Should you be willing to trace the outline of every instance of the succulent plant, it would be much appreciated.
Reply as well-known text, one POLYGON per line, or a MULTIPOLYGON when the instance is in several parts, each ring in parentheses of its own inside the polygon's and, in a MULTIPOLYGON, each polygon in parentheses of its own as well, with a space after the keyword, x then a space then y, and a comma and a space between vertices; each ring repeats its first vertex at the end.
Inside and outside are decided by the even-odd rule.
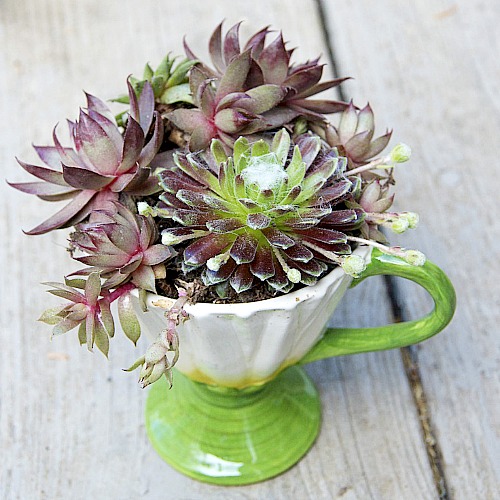
POLYGON ((326 129, 326 134, 325 139, 330 146, 338 148, 339 152, 347 157, 349 161, 347 168, 352 169, 365 164, 385 149, 392 135, 392 131, 388 131, 383 135, 373 140, 374 132, 374 115, 369 103, 362 110, 357 110, 351 101, 348 107, 343 111, 338 126, 328 125, 326 129))
POLYGON ((68 280, 64 284, 52 282, 44 283, 52 288, 48 292, 69 301, 69 304, 47 309, 38 320, 54 326, 52 336, 61 335, 79 326, 78 335, 81 344, 87 344, 88 349, 92 350, 94 343, 107 356, 109 349, 109 338, 114 336, 115 328, 113 316, 110 309, 110 305, 114 300, 118 300, 118 312, 120 323, 127 337, 136 343, 140 335, 140 327, 130 301, 129 292, 135 287, 131 284, 125 285, 111 292, 102 290, 100 277, 98 272, 92 272, 86 281, 82 279, 68 280))
POLYGON ((73 274, 86 275, 97 271, 106 280, 103 285, 106 288, 115 288, 128 281, 132 282, 136 287, 156 293, 155 279, 165 276, 165 267, 164 262, 174 254, 170 248, 161 244, 156 244, 158 237, 158 230, 152 218, 134 214, 121 204, 115 203, 117 211, 109 212, 104 210, 94 211, 91 215, 90 222, 77 225, 76 230, 71 236, 71 242, 73 247, 88 254, 82 257, 77 257, 76 260, 89 266, 73 274))
POLYGON ((218 81, 210 78, 201 70, 195 67, 191 70, 190 77, 191 90, 196 108, 192 109, 176 109, 167 116, 178 128, 191 134, 189 145, 191 152, 207 148, 213 138, 218 138, 231 147, 238 136, 251 134, 277 126, 265 118, 267 112, 278 104, 283 98, 285 94, 281 87, 274 85, 261 85, 243 92, 243 85, 250 68, 251 58, 248 50, 232 60, 222 78, 218 81))
POLYGON ((114 209, 113 201, 119 200, 120 196, 147 195, 158 190, 157 180, 148 167, 160 147, 163 136, 163 125, 158 113, 154 111, 154 97, 152 88, 148 81, 138 100, 129 82, 129 93, 131 105, 130 114, 123 137, 108 108, 100 99, 87 94, 87 111, 80 110, 79 119, 75 122, 68 121, 73 148, 62 147, 54 131, 54 146, 34 147, 40 158, 49 168, 19 162, 24 169, 43 182, 11 183, 13 187, 30 194, 34 194, 47 201, 71 200, 63 209, 27 233, 32 235, 45 233, 54 229, 71 226, 85 219, 93 210, 103 208, 114 209), (155 123, 154 130, 150 139, 146 141, 153 119, 155 123))
POLYGON ((154 343, 151 344, 144 355, 139 358, 127 371, 132 371, 137 368, 141 367, 139 382, 143 388, 157 381, 162 375, 166 375, 171 387, 172 385, 172 369, 179 357, 179 341, 176 328, 180 323, 189 318, 183 307, 189 299, 187 291, 179 287, 178 292, 179 297, 169 309, 165 312, 166 327, 158 336, 154 343), (169 359, 168 352, 174 352, 173 358, 169 359))
MULTIPOLYGON (((263 85, 278 85, 283 91, 284 95, 279 105, 264 115, 276 128, 282 126, 299 116, 303 116, 312 121, 325 122, 324 114, 341 112, 348 104, 340 101, 321 99, 308 99, 312 96, 341 84, 347 78, 340 78, 320 83, 323 71, 323 65, 319 63, 319 58, 296 65, 289 64, 293 50, 287 49, 281 32, 271 43, 266 45, 266 39, 271 32, 266 26, 249 38, 243 49, 243 53, 250 52, 251 57, 250 66, 245 79, 242 90, 245 91, 263 85)), ((239 36, 239 23, 230 28, 223 38, 222 34, 222 22, 214 31, 209 42, 209 50, 214 69, 205 65, 201 66, 208 78, 220 79, 227 73, 232 62, 241 55, 239 36)), ((188 57, 192 59, 198 59, 185 42, 185 50, 188 57)))
POLYGON ((395 195, 389 193, 394 165, 409 160, 410 147, 398 143, 389 154, 379 156, 390 141, 391 131, 374 139, 374 115, 369 105, 360 110, 352 103, 310 97, 341 84, 344 78, 320 82, 324 70, 318 59, 295 64, 280 32, 271 41, 269 27, 256 32, 241 48, 237 23, 223 37, 222 22, 213 33, 208 46, 213 68, 201 62, 185 44, 187 58, 178 63, 168 54, 155 71, 147 63, 142 79, 128 78, 128 95, 116 100, 130 105, 128 110, 114 118, 105 103, 87 93, 87 107, 69 127, 72 147, 62 147, 54 130, 54 146, 34 146, 45 167, 19 162, 39 182, 13 183, 13 187, 48 201, 69 201, 67 205, 27 234, 41 234, 59 228, 75 226, 70 238, 71 256, 84 265, 62 283, 49 283, 50 293, 66 300, 66 304, 46 310, 39 320, 54 326, 53 335, 59 335, 78 327, 79 341, 91 350, 94 344, 107 355, 115 327, 110 305, 116 300, 118 317, 126 336, 136 344, 141 330, 132 305, 131 291, 136 290, 143 305, 146 291, 156 292, 158 280, 166 280, 166 261, 171 262, 169 279, 160 288, 178 289, 178 299, 166 299, 165 327, 151 347, 128 370, 140 369, 140 382, 143 388, 165 375, 171 383, 172 369, 180 354, 176 327, 188 317, 183 307, 200 289, 199 277, 222 296, 247 291, 259 283, 270 287, 272 295, 315 283, 329 269, 338 265, 350 276, 360 276, 366 261, 351 251, 357 245, 369 245, 419 266, 426 258, 418 251, 388 246, 381 226, 399 233, 418 224, 418 216, 411 212, 389 212, 395 195), (324 115, 342 112, 337 127, 328 123, 324 115))
MULTIPOLYGON (((145 67, 142 80, 131 76, 129 80, 137 95, 141 94, 146 82, 150 83, 154 93, 155 101, 164 104, 172 104, 181 102, 193 104, 189 86, 189 79, 188 75, 189 71, 197 62, 196 60, 184 59, 174 67, 176 57, 171 57, 169 53, 161 62, 155 71, 148 63, 145 67)), ((113 100, 127 105, 131 102, 128 94, 113 100)))
POLYGON ((210 168, 199 154, 176 154, 176 168, 159 173, 161 186, 166 190, 160 197, 158 213, 179 223, 181 227, 166 228, 162 233, 162 242, 167 245, 175 245, 187 240, 193 240, 184 250, 184 261, 187 266, 195 267, 204 266, 203 279, 207 285, 228 282, 238 293, 249 289, 256 278, 281 291, 289 291, 295 283, 313 284, 327 268, 326 262, 343 265, 354 260, 343 227, 350 229, 362 224, 363 210, 346 209, 340 204, 349 195, 352 185, 344 176, 346 161, 314 135, 302 135, 293 145, 289 135, 284 129, 274 135, 271 146, 262 139, 251 145, 246 138, 239 138, 235 143, 233 157, 227 157, 220 142, 216 140, 212 141, 210 163, 218 166, 218 174, 210 168))

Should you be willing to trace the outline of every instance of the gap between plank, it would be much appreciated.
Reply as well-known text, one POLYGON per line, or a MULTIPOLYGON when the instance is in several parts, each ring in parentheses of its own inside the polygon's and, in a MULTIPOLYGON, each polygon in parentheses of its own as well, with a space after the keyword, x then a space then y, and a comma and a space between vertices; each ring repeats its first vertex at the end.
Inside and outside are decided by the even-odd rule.
MULTIPOLYGON (((450 500, 449 490, 447 484, 444 468, 444 463, 440 445, 436 437, 422 381, 418 360, 418 347, 414 345, 400 349, 405 372, 411 389, 415 406, 416 406, 429 462, 437 491, 440 500, 450 500)), ((391 307, 392 316, 395 323, 405 321, 409 319, 405 309, 403 296, 393 276, 383 276, 391 307)))
MULTIPOLYGON (((416 346, 411 346, 400 349, 406 376, 412 392, 413 400, 417 410, 425 447, 438 495, 440 500, 451 500, 444 469, 444 464, 440 445, 436 437, 423 385, 418 360, 418 354, 416 346)), ((384 281, 391 308, 392 316, 395 323, 408 320, 402 299, 402 295, 394 277, 390 276, 384 276, 384 281)), ((339 79, 340 75, 336 61, 331 34, 327 22, 322 0, 315 0, 322 33, 327 50, 327 55, 334 77, 339 79)), ((341 84, 337 89, 341 100, 347 101, 347 96, 341 84)))

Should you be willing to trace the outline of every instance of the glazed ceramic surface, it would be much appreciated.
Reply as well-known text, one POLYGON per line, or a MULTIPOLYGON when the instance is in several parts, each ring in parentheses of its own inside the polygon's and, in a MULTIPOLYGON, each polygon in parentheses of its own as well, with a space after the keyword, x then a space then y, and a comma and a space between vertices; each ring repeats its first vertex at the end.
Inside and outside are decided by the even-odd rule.
MULTIPOLYGON (((283 296, 251 303, 237 304, 215 304, 199 303, 184 307, 190 318, 178 328, 180 343, 180 355, 176 369, 195 381, 235 388, 241 388, 267 381, 284 368, 299 361, 320 338, 329 319, 352 281, 351 277, 346 275, 341 268, 336 268, 316 284, 283 296)), ((165 328, 164 311, 170 304, 163 297, 148 293, 148 312, 139 315, 142 330, 154 337, 165 328)), ((370 250, 364 247, 355 251, 369 262, 370 250)))
MULTIPOLYGON (((273 477, 296 463, 309 449, 318 433, 320 420, 320 404, 317 392, 302 368, 288 365, 305 363, 328 357, 401 347, 425 340, 443 329, 452 318, 455 307, 455 292, 446 275, 434 264, 427 262, 422 266, 413 266, 398 258, 386 255, 377 250, 360 249, 356 252, 367 260, 367 269, 354 281, 337 269, 320 280, 318 284, 281 297, 253 303, 224 305, 201 304, 185 307, 191 318, 180 327, 180 356, 172 390, 168 392, 165 380, 155 383, 149 393, 146 409, 146 427, 150 440, 161 457, 181 472, 200 480, 223 485, 247 484, 273 477), (348 286, 356 286, 369 276, 394 275, 413 281, 428 291, 434 301, 434 309, 427 315, 416 320, 370 328, 324 328, 348 286)), ((139 315, 144 329, 154 336, 164 328, 164 310, 172 306, 173 300, 149 295, 149 312, 139 315)))

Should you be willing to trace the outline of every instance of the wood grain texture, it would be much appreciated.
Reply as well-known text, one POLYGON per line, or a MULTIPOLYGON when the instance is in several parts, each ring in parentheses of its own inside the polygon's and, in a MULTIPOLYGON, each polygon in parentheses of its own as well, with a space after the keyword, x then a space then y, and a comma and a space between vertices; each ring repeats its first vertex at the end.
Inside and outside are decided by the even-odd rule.
MULTIPOLYGON (((430 499, 435 491, 413 402, 398 352, 377 353, 321 362, 308 367, 321 392, 324 412, 323 426, 317 444, 295 468, 273 480, 252 486, 230 489, 201 484, 178 474, 157 457, 146 439, 143 420, 144 391, 139 390, 132 376, 121 373, 147 345, 143 340, 137 352, 126 339, 118 337, 112 341, 109 363, 98 353, 91 355, 79 347, 74 333, 48 343, 49 329, 33 321, 52 301, 38 282, 59 279, 74 268, 64 250, 64 232, 29 238, 21 233, 21 228, 28 229, 53 212, 55 207, 1 185, 1 260, 4 264, 4 278, 0 283, 2 310, 0 317, 0 428, 2 456, 0 480, 0 498, 5 499, 208 499, 212 498, 249 499, 331 499, 430 499)), ((228 24, 241 19, 251 19, 242 27, 246 35, 268 23, 283 29, 292 46, 301 45, 296 58, 307 59, 326 52, 315 2, 294 0, 288 2, 259 0, 246 4, 226 0, 212 3, 190 0, 179 6, 149 0, 138 3, 131 0, 117 2, 45 0, 20 2, 3 0, 0 24, 0 65, 3 77, 0 81, 0 95, 2 112, 0 160, 9 181, 27 180, 12 158, 16 155, 26 161, 36 160, 29 143, 48 144, 53 124, 76 116, 78 106, 83 104, 82 88, 105 98, 123 93, 125 77, 131 72, 139 75, 146 60, 156 65, 168 49, 181 54, 182 35, 189 32, 189 43, 196 52, 206 56, 206 39, 222 17, 228 24)), ((366 326, 390 322, 389 304, 381 280, 374 279, 349 292, 335 320, 337 325, 366 326)), ((371 87, 378 79, 369 74, 371 87)))
MULTIPOLYGON (((324 1, 331 36, 340 72, 356 77, 346 90, 360 105, 369 98, 378 118, 379 132, 385 126, 394 127, 397 139, 411 144, 415 152, 410 165, 401 167, 398 173, 398 209, 419 211, 422 221, 421 228, 401 238, 402 244, 419 248, 448 273, 458 292, 458 307, 455 319, 446 332, 421 345, 417 350, 423 384, 436 434, 443 452, 445 472, 453 498, 497 498, 500 490, 499 464, 500 460, 500 389, 499 380, 500 352, 498 325, 500 321, 499 268, 498 264, 500 225, 494 214, 500 208, 498 166, 500 128, 498 86, 500 79, 500 37, 497 25, 500 14, 500 3, 492 1, 454 2, 420 0, 411 4, 385 0, 378 2, 324 1), (349 16, 350 23, 342 23, 349 16)), ((410 316, 421 314, 429 305, 427 298, 401 284, 406 312, 410 316)))

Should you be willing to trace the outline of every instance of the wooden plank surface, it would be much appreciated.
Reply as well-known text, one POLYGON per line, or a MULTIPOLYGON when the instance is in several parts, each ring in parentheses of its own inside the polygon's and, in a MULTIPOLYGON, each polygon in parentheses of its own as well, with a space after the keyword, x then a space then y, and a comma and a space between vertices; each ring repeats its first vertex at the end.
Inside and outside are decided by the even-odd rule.
MULTIPOLYGON (((58 279, 75 267, 64 253, 64 233, 29 238, 21 234, 54 211, 52 206, 2 186, 1 259, 9 272, 0 283, 1 300, 0 407, 1 460, 0 498, 15 499, 97 498, 101 499, 320 498, 430 499, 436 495, 416 410, 398 351, 370 354, 316 363, 308 369, 320 389, 325 420, 315 448, 294 468, 276 479, 256 485, 230 489, 201 484, 176 473, 156 456, 146 439, 142 414, 146 392, 139 390, 133 377, 121 372, 138 354, 124 338, 113 339, 109 363, 99 354, 90 355, 78 346, 74 334, 48 342, 49 330, 33 321, 50 301, 38 282, 58 279)), ((206 56, 206 41, 213 28, 224 17, 228 25, 240 19, 250 20, 242 27, 246 35, 267 24, 284 31, 292 46, 300 46, 297 59, 301 60, 327 53, 316 2, 295 0, 287 2, 258 0, 247 5, 226 0, 210 4, 193 0, 174 6, 149 0, 138 3, 131 0, 117 2, 45 0, 20 2, 5 0, 0 15, 0 72, 2 121, 0 159, 9 180, 27 179, 14 164, 14 154, 27 161, 36 159, 29 143, 49 143, 53 124, 75 116, 83 100, 82 88, 105 98, 121 93, 128 73, 140 74, 146 60, 156 64, 168 50, 181 54, 182 34, 187 33, 194 51, 206 56)), ((405 108, 397 84, 387 85, 387 68, 379 74, 366 71, 365 54, 357 54, 359 67, 346 66, 358 35, 352 25, 339 27, 331 20, 335 42, 343 36, 336 53, 348 73, 363 66, 365 73, 357 73, 358 96, 370 96, 381 119, 380 125, 394 125, 400 135, 422 152, 425 136, 409 134, 420 122, 420 114, 405 108), (398 105, 387 109, 386 100, 395 91, 398 105)), ((454 410, 463 410, 460 391, 471 394, 470 384, 479 384, 472 362, 485 370, 486 384, 493 396, 493 353, 488 366, 476 355, 455 386, 447 362, 456 373, 463 350, 448 338, 434 348, 440 355, 436 369, 429 352, 425 384, 432 390, 430 404, 438 425, 454 410), (446 389, 437 387, 439 376, 446 380, 446 389)), ((390 309, 383 283, 375 279, 350 292, 335 320, 337 324, 365 326, 390 322, 390 309)), ((421 248, 448 270, 447 246, 439 235, 437 220, 431 220, 427 236, 418 235, 421 248)), ((474 461, 465 455, 475 473, 483 476, 486 494, 491 490, 494 475, 481 466, 493 464, 483 453, 474 461)), ((415 176, 405 184, 403 171, 399 188, 415 209, 424 213, 413 190, 415 176)), ((454 187, 447 208, 461 210, 461 217, 470 217, 462 206, 465 189, 457 193, 454 187)), ((459 446, 449 431, 438 426, 444 451, 459 446)), ((469 422, 489 424, 485 406, 477 413, 467 412, 469 422)), ((363 21, 375 30, 385 18, 379 13, 363 21)), ((381 50, 372 56, 374 68, 388 62, 381 50)), ((394 83, 407 68, 400 63, 392 67, 394 83)), ((471 326, 478 313, 471 309, 461 318, 471 326)), ((351 18, 346 4, 338 4, 342 20, 351 18)), ((443 121, 434 109, 429 120, 436 127, 443 121)), ((472 257, 458 272, 462 277, 472 264, 472 257)), ((460 426, 454 418, 454 430, 463 431, 467 420, 460 426)), ((481 428, 470 431, 466 447, 481 428)), ((423 174, 421 180, 427 189, 431 178, 423 174)), ((454 181, 443 169, 444 183, 454 181)), ((416 81, 411 87, 425 93, 416 81)), ((453 159, 458 161, 462 154, 455 150, 453 159)), ((379 38, 378 46, 388 43, 386 38, 379 38)), ((427 92, 430 79, 421 81, 427 92)), ((374 40, 366 39, 367 51, 374 40)), ((451 131, 438 131, 448 138, 451 131)), ((418 155, 412 165, 420 165, 418 155)))
MULTIPOLYGON (((422 221, 421 227, 400 240, 422 250, 448 273, 458 292, 458 308, 455 319, 446 332, 423 344, 416 350, 430 414, 443 455, 445 474, 452 498, 498 498, 500 490, 500 395, 499 376, 500 356, 498 328, 500 321, 499 267, 498 262, 500 225, 494 214, 500 208, 498 162, 500 131, 498 85, 500 78, 500 35, 497 24, 500 19, 500 3, 493 1, 455 2, 420 0, 411 4, 387 0, 376 2, 324 1, 329 30, 341 73, 354 76, 356 80, 348 85, 347 93, 359 103, 369 99, 379 117, 379 127, 395 127, 397 138, 413 145, 414 155, 411 164, 398 172, 398 208, 419 211, 422 221)), ((415 317, 428 309, 428 301, 413 289, 401 285, 407 315, 415 317)))

